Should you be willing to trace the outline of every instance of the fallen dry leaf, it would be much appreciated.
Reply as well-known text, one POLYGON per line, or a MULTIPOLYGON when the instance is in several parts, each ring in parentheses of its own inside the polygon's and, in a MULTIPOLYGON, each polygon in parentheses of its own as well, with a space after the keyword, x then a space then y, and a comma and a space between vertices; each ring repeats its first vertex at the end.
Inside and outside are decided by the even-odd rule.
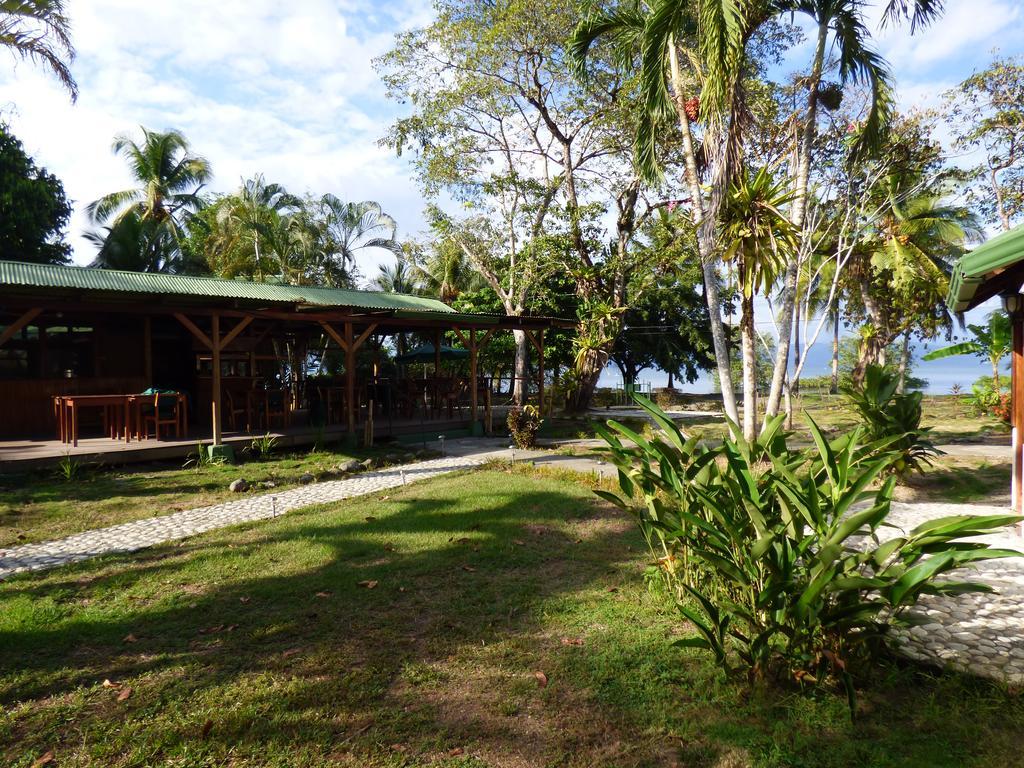
POLYGON ((356 585, 369 589, 373 589, 380 583, 376 580, 365 580, 360 582, 356 585))
POLYGON ((207 719, 202 726, 200 734, 201 738, 206 739, 213 727, 213 723, 212 719, 207 719))
POLYGON ((119 688, 118 684, 114 683, 108 679, 104 679, 102 683, 102 687, 107 688, 119 688))
POLYGON ((405 587, 399 587, 399 592, 401 592, 403 593, 407 591, 405 587))
POLYGON ((227 632, 232 632, 238 628, 238 624, 233 624, 227 626, 224 631, 227 632))
POLYGON ((117 697, 117 701, 120 702, 126 701, 132 694, 132 687, 124 687, 120 692, 117 697))
POLYGON ((251 597, 240 597, 239 600, 241 604, 247 604, 251 601, 251 597))
POLYGON ((377 520, 377 517, 373 516, 368 516, 364 519, 368 522, 372 522, 377 520))
POLYGON ((405 752, 407 748, 404 744, 397 743, 390 745, 390 749, 394 751, 400 752, 405 752))
POLYGON ((606 591, 609 593, 615 593, 619 591, 617 587, 611 586, 613 587, 609 587, 606 591))
POLYGON ((199 630, 199 634, 213 634, 221 632, 224 628, 223 624, 217 625, 207 628, 199 630))
POLYGON ((471 572, 475 572, 477 568, 467 565, 463 565, 462 568, 464 571, 471 572))
POLYGON ((525 546, 525 542, 521 540, 517 539, 512 541, 514 542, 513 543, 519 546, 525 546))
POLYGON ((123 642, 128 643, 134 643, 138 641, 138 639, 135 635, 130 633, 123 640, 123 642))
POLYGON ((380 501, 390 500, 390 496, 388 495, 384 495, 377 498, 380 501))
POLYGON ((540 671, 534 672, 534 676, 537 681, 540 688, 546 688, 548 684, 548 678, 544 672, 540 671))
POLYGON ((54 758, 54 754, 52 750, 46 752, 38 758, 31 764, 31 768, 39 768, 53 762, 54 758))
POLYGON ((560 640, 562 644, 568 646, 580 646, 584 645, 583 639, 579 638, 574 638, 564 637, 560 640))
POLYGON ((451 757, 459 756, 464 754, 464 750, 460 747, 456 747, 448 751, 447 755, 451 757))
POLYGON ((315 592, 315 596, 319 598, 325 598, 330 597, 332 593, 329 591, 320 591, 316 593, 315 592))
POLYGON ((282 654, 282 658, 288 658, 302 652, 302 648, 294 648, 286 650, 282 654))

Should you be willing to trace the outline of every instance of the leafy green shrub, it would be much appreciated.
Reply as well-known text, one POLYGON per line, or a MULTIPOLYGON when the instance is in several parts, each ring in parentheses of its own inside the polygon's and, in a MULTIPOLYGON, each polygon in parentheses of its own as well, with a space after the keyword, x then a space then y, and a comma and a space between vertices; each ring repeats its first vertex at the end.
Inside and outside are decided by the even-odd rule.
POLYGON ((509 410, 506 421, 511 436, 516 446, 522 449, 531 448, 535 443, 537 434, 542 422, 539 411, 535 406, 527 405, 521 408, 515 407, 509 410))
POLYGON ((263 460, 268 458, 277 445, 278 441, 277 437, 267 432, 265 435, 253 437, 249 447, 249 451, 252 456, 258 460, 263 460))
POLYGON ((921 471, 921 464, 931 464, 930 459, 941 454, 928 439, 930 428, 921 428, 923 394, 919 391, 898 393, 898 374, 878 365, 868 365, 861 386, 849 385, 840 388, 848 401, 860 416, 865 426, 868 439, 874 441, 885 440, 898 455, 890 470, 901 476, 912 470, 921 471))
POLYGON ((66 453, 57 466, 57 475, 66 482, 72 482, 79 478, 82 470, 82 463, 71 457, 70 453, 66 453))
POLYGON ((1010 377, 1000 375, 999 380, 999 389, 996 390, 994 380, 989 376, 980 377, 972 384, 972 393, 965 398, 965 402, 979 415, 987 415, 995 417, 1009 424, 1011 419, 1010 405, 1011 401, 1010 388, 1010 377))
POLYGON ((195 452, 189 454, 183 464, 183 469, 190 468, 198 472, 205 467, 226 464, 226 459, 221 455, 213 455, 210 450, 212 446, 197 441, 195 452))
POLYGON ((877 535, 889 512, 895 477, 876 483, 902 454, 888 449, 898 438, 862 443, 864 427, 829 442, 811 418, 807 418, 815 446, 802 450, 788 449, 781 416, 771 421, 756 442, 746 442, 736 424, 730 424, 732 437, 713 450, 686 436, 652 402, 636 398, 660 426, 660 434, 649 440, 612 420, 602 431, 608 456, 618 469, 620 492, 596 491, 635 517, 680 615, 696 628, 698 635, 677 641, 676 645, 708 650, 727 673, 743 673, 750 680, 817 686, 841 684, 854 711, 854 676, 867 669, 885 642, 890 623, 911 621, 906 612, 922 594, 957 594, 968 591, 991 591, 985 585, 937 579, 963 564, 1019 554, 963 540, 1022 519, 1014 516, 956 516, 928 521, 907 534, 881 542, 877 535))

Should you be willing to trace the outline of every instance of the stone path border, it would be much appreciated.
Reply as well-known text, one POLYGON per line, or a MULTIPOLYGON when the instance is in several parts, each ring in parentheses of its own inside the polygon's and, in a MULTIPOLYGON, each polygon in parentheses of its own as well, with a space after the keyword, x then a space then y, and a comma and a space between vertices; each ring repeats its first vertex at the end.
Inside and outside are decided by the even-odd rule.
POLYGON ((184 538, 222 527, 269 518, 303 507, 342 500, 383 490, 457 471, 474 468, 485 462, 483 456, 451 456, 358 474, 349 478, 309 484, 281 492, 245 497, 218 504, 84 532, 63 539, 19 546, 0 552, 0 579, 22 572, 47 569, 102 555, 133 551, 184 538))
MULTIPOLYGON (((924 595, 914 611, 924 622, 920 625, 894 631, 900 653, 908 658, 942 667, 949 667, 1013 685, 1024 685, 1024 558, 1016 557, 985 562, 953 572, 950 579, 985 583, 994 589, 996 593, 969 593, 953 597, 924 595)), ((899 535, 930 519, 955 515, 1007 515, 1007 507, 961 504, 921 503, 894 503, 888 521, 898 527, 879 530, 879 538, 885 540, 899 535)), ((1024 540, 1013 529, 1007 528, 996 533, 974 539, 994 547, 1024 551, 1024 540)))

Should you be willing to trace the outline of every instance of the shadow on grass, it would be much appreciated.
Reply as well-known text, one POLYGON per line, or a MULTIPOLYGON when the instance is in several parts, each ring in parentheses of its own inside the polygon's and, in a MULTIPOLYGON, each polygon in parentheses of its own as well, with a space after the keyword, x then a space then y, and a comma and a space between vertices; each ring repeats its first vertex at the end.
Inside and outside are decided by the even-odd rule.
POLYGON ((275 521, 237 527, 129 557, 111 558, 0 584, 0 703, 13 714, 0 722, 0 754, 17 766, 51 748, 76 764, 156 765, 176 760, 198 765, 420 765, 437 760, 463 766, 848 765, 855 757, 867 765, 959 765, 993 743, 1015 744, 1024 715, 989 687, 957 700, 962 689, 912 672, 864 697, 870 708, 862 723, 850 724, 842 700, 799 697, 767 702, 724 680, 704 656, 668 645, 676 621, 640 582, 642 543, 627 521, 595 502, 583 486, 515 473, 483 471, 297 513, 275 521), (124 703, 98 684, 106 678, 134 687, 124 703), (951 709, 963 720, 943 734, 940 719, 951 709), (484 762, 464 762, 450 751, 463 746, 484 762), (551 679, 542 689, 533 674, 540 669, 551 679))

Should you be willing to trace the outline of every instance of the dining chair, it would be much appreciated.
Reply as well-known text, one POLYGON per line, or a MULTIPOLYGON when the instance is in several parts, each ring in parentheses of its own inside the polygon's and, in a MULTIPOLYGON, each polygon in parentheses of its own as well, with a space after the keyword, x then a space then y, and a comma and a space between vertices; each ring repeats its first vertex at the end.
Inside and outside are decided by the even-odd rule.
POLYGON ((149 439, 149 425, 153 425, 155 439, 159 442, 161 427, 174 427, 176 438, 181 438, 180 401, 178 394, 155 393, 152 411, 143 411, 143 439, 149 439), (162 403, 160 397, 164 398, 162 403))

